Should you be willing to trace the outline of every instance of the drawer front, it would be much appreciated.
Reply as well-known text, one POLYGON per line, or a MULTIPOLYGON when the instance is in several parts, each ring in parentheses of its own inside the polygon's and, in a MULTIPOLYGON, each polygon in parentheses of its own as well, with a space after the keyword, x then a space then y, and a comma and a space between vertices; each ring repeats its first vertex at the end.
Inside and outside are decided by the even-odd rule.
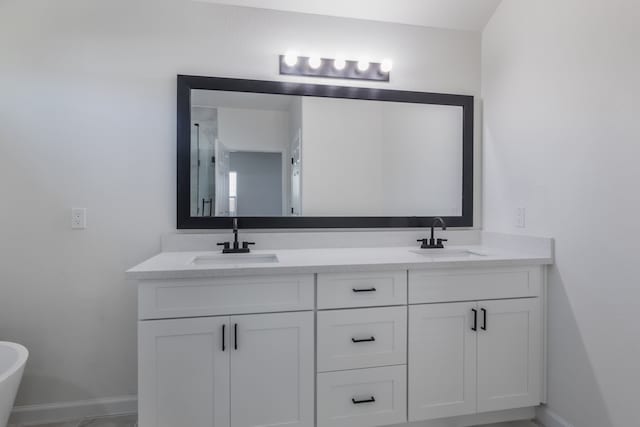
POLYGON ((389 307, 326 311, 318 311, 317 316, 317 371, 321 372, 392 365, 406 364, 407 322, 407 306, 401 307, 389 307))
POLYGON ((269 312, 311 310, 314 306, 314 281, 313 274, 307 275, 263 276, 173 280, 152 280, 142 281, 139 287, 139 316, 140 320, 155 319, 269 312))
POLYGON ((374 306, 397 305, 407 304, 407 274, 405 270, 399 271, 362 273, 318 273, 318 309, 374 306))
POLYGON ((403 423, 407 421, 406 410, 406 366, 391 366, 374 368, 318 374, 317 381, 317 427, 365 427, 403 423))
POLYGON ((454 301, 467 301, 527 297, 536 297, 540 295, 542 283, 541 267, 515 267, 513 268, 470 269, 442 270, 409 270, 409 304, 445 302, 454 301))

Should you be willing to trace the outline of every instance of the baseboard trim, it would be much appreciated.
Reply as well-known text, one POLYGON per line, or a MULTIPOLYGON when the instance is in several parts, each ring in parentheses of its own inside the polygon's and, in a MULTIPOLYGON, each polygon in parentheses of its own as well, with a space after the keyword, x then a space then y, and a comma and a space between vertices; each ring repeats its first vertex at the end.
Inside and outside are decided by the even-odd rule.
POLYGON ((535 419, 535 407, 527 407, 508 410, 499 411, 437 419, 395 424, 389 427, 466 427, 486 425, 494 426, 501 423, 512 422, 514 426, 518 426, 522 427, 522 425, 530 427, 530 420, 535 419))
POLYGON ((11 414, 10 423, 28 426, 28 425, 52 423, 80 419, 87 417, 97 417, 115 415, 133 414, 137 412, 137 397, 136 395, 107 398, 47 404, 29 405, 15 407, 11 414))
MULTIPOLYGON (((80 419, 88 417, 97 417, 117 415, 133 414, 137 413, 137 395, 117 397, 45 404, 17 406, 11 413, 10 424, 20 424, 25 426, 58 422, 80 419)), ((556 413, 545 406, 541 406, 536 409, 536 420, 545 427, 575 427, 566 421, 556 413)), ((493 414, 487 414, 491 419, 477 419, 473 421, 482 423, 513 420, 518 419, 526 419, 528 414, 526 412, 532 408, 525 408, 518 410, 506 411, 493 414)), ((468 425, 464 421, 460 420, 462 425, 468 425)))
POLYGON ((548 408, 548 407, 543 405, 537 408, 536 413, 536 418, 538 422, 544 427, 575 427, 565 420, 556 413, 548 408))

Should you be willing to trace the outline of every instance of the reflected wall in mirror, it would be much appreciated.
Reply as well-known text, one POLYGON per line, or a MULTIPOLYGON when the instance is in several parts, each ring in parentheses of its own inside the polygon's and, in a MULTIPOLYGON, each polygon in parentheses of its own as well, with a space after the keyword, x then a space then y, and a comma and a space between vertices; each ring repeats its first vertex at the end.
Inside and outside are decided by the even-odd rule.
POLYGON ((193 89, 191 96, 192 134, 191 216, 457 216, 462 214, 462 107, 454 106, 232 92, 193 89))
POLYGON ((445 217, 451 226, 472 225, 473 163, 473 98, 468 96, 378 90, 372 89, 183 76, 179 76, 178 101, 178 206, 179 228, 215 228, 223 226, 223 218, 236 217, 252 219, 243 221, 243 226, 257 228, 261 223, 265 227, 353 227, 357 218, 369 218, 360 226, 420 226, 436 215, 445 217), (189 173, 181 172, 181 159, 188 154, 189 173), (185 218, 185 191, 188 187, 188 217, 185 218), (186 117, 189 129, 184 128, 186 117))
POLYGON ((194 90, 191 97, 191 216, 284 216, 290 213, 292 180, 288 176, 292 168, 286 161, 294 154, 291 126, 291 114, 295 98, 282 95, 253 94, 199 90, 194 90))

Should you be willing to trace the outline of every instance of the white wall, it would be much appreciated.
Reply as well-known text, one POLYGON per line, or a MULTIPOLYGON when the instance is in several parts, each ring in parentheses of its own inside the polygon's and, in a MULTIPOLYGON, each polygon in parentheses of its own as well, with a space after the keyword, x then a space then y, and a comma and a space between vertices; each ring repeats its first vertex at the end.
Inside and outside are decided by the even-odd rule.
POLYGON ((382 110, 379 103, 344 99, 302 98, 302 214, 308 216, 355 216, 378 215, 383 204, 382 133, 382 110))
POLYGON ((289 144, 289 111, 224 108, 218 108, 218 116, 219 138, 224 145, 231 151, 281 152, 286 152, 289 144))
POLYGON ((302 99, 303 137, 303 216, 458 216, 462 214, 462 107, 306 97, 302 99))
POLYGON ((384 207, 384 216, 462 216, 462 197, 463 111, 462 107, 450 106, 393 103, 383 102, 382 107, 382 156, 384 207))
POLYGON ((637 187, 640 180, 640 126, 638 101, 640 94, 640 3, 634 0, 511 0, 503 2, 483 34, 484 163, 485 225, 488 230, 546 235, 556 237, 556 267, 550 272, 548 408, 576 427, 627 427, 638 425, 638 396, 640 348, 640 290, 637 267, 640 250, 640 193, 637 187), (526 207, 526 229, 513 228, 515 207, 526 207))
POLYGON ((277 55, 289 49, 331 55, 338 50, 353 58, 365 53, 374 58, 393 57, 395 64, 391 84, 350 82, 345 84, 478 95, 480 87, 480 39, 478 34, 352 20, 234 8, 180 0, 3 0, 0 4, 0 234, 0 338, 22 342, 30 348, 31 356, 18 400, 20 405, 66 401, 132 394, 136 393, 136 284, 125 280, 124 270, 159 251, 160 234, 175 229, 175 107, 176 73, 278 80, 277 55), (70 207, 88 207, 88 230, 70 231, 70 207))

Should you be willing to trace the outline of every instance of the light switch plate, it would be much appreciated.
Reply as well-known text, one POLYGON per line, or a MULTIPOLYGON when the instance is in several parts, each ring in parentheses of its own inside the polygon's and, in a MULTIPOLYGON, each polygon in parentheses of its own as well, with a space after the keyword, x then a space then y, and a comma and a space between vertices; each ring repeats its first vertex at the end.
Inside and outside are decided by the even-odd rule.
POLYGON ((71 229, 86 229, 87 227, 86 208, 71 208, 71 229))
POLYGON ((515 226, 518 228, 525 228, 525 224, 526 224, 525 220, 526 214, 526 208, 522 207, 518 208, 516 208, 515 217, 515 226))

